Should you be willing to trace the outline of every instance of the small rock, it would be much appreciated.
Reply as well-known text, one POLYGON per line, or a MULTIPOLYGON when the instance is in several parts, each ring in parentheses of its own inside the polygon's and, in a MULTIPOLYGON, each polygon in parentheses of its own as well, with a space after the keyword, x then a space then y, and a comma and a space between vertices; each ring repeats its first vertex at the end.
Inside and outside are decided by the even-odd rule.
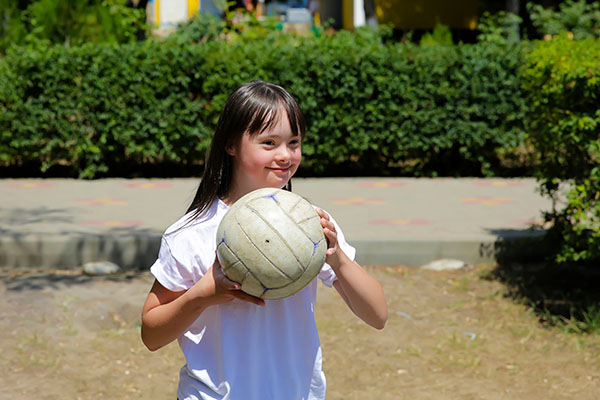
POLYGON ((438 259, 440 260, 435 260, 428 263, 420 267, 423 269, 438 271, 458 270, 459 269, 468 268, 469 264, 465 263, 464 261, 453 259, 438 259))
POLYGON ((99 261, 97 262, 88 262, 83 265, 83 272, 89 275, 107 275, 114 274, 120 271, 120 267, 116 264, 108 261, 99 261))

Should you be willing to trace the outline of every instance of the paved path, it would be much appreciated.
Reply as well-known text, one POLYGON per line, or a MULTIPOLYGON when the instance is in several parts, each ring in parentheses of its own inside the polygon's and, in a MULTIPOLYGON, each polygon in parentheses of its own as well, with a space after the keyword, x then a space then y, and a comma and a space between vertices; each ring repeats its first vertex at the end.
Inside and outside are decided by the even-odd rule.
MULTIPOLYGON (((357 248, 359 262, 365 265, 396 264, 417 266, 438 258, 458 258, 471 263, 495 261, 503 250, 512 247, 512 240, 539 236, 542 230, 529 228, 534 223, 541 223, 542 212, 552 209, 550 201, 538 194, 536 181, 532 179, 445 179, 377 178, 294 178, 294 192, 306 197, 314 204, 330 212, 341 225, 349 242, 357 248)), ((109 260, 128 268, 146 268, 155 260, 162 231, 185 211, 197 187, 198 179, 163 179, 141 180, 110 179, 89 181, 60 179, 16 179, 0 181, 0 266, 75 268, 88 261, 109 260)), ((524 256, 535 257, 534 248, 520 248, 524 256)))

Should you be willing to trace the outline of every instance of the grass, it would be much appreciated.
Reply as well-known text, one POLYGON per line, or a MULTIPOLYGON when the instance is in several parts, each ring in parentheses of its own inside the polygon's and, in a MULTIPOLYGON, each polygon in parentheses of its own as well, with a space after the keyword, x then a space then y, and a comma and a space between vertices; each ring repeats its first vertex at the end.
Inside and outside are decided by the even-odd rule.
MULTIPOLYGON (((507 266, 475 266, 472 270, 440 272, 426 271, 415 268, 367 268, 384 287, 390 315, 386 329, 379 331, 369 328, 356 318, 333 289, 319 287, 316 313, 323 350, 324 366, 328 384, 327 400, 348 400, 370 398, 381 400, 425 399, 546 400, 580 399, 596 400, 600 391, 600 335, 596 333, 599 309, 593 302, 596 282, 588 277, 585 283, 563 279, 574 271, 538 273, 524 265, 511 271, 507 266), (558 315, 557 310, 574 310, 573 317, 558 315)), ((4 295, 11 307, 0 307, 12 332, 2 337, 0 360, 0 387, 7 391, 7 398, 116 398, 127 400, 146 398, 174 398, 180 368, 185 362, 176 342, 153 354, 144 348, 140 340, 139 311, 152 281, 150 277, 117 282, 96 281, 70 285, 42 293, 6 291, 4 295), (70 336, 64 329, 72 322, 79 331, 70 336), (22 312, 28 301, 45 296, 43 301, 29 304, 27 313, 22 312), (107 298, 106 293, 121 293, 107 298), (47 390, 40 396, 41 385, 47 390)))
POLYGON ((491 281, 496 280, 506 286, 502 295, 511 299, 515 303, 525 305, 537 318, 544 327, 557 329, 569 334, 600 334, 600 292, 597 288, 600 284, 600 272, 589 266, 577 265, 565 265, 543 264, 511 264, 482 269, 479 274, 480 279, 491 281))
POLYGON ((580 335, 585 334, 589 334, 600 335, 600 311, 595 305, 591 305, 587 309, 579 311, 577 316, 572 315, 568 318, 562 315, 554 315, 549 309, 544 309, 536 312, 539 316, 540 320, 545 326, 554 327, 563 331, 568 334, 576 334, 580 335))
MULTIPOLYGON (((566 332, 557 325, 545 325, 534 307, 533 294, 528 297, 515 290, 515 286, 499 278, 508 271, 505 266, 475 266, 474 270, 439 272, 429 272, 416 269, 373 271, 384 286, 390 314, 388 325, 382 332, 362 331, 347 335, 339 343, 339 329, 327 329, 336 326, 347 326, 352 317, 343 312, 343 304, 336 313, 332 303, 322 302, 319 307, 328 323, 321 332, 326 360, 325 365, 329 388, 328 400, 361 398, 396 399, 461 398, 495 399, 516 398, 526 400, 576 398, 594 400, 600 380, 596 373, 600 351, 600 336, 593 334, 580 335, 566 332), (376 377, 378 384, 372 389, 364 389, 368 382, 357 371, 369 371, 369 376, 376 377), (354 343, 375 343, 372 348, 355 349, 354 343), (340 371, 338 365, 356 365, 356 369, 340 371)), ((529 294, 538 291, 538 296, 556 299, 560 290, 555 288, 556 293, 539 287, 527 286, 529 294)), ((510 278, 526 280, 515 272, 510 278)), ((523 267, 519 273, 526 276, 530 271, 523 267)))
POLYGON ((21 337, 16 345, 15 344, 16 356, 12 362, 13 368, 24 369, 33 369, 38 367, 45 368, 55 367, 58 363, 60 358, 55 347, 45 339, 44 335, 36 331, 32 333, 21 337))

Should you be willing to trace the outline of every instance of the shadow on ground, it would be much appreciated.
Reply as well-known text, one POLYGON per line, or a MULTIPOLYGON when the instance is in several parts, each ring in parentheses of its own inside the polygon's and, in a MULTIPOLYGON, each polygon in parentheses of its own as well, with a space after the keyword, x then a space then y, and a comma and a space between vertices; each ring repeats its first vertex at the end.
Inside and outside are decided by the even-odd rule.
POLYGON ((127 282, 137 279, 141 275, 147 273, 147 271, 132 271, 130 270, 103 276, 98 276, 88 275, 78 270, 27 270, 21 269, 15 270, 7 268, 0 270, 0 282, 3 283, 6 290, 19 292, 20 291, 54 289, 62 289, 77 285, 89 285, 98 282, 106 281, 119 282, 127 282))
POLYGON ((97 261, 111 261, 126 269, 137 269, 148 268, 155 260, 160 247, 161 234, 144 227, 134 226, 116 226, 107 231, 100 231, 94 227, 73 229, 74 219, 69 208, 58 208, 40 207, 35 209, 14 209, 0 208, 0 266, 7 266, 60 269, 65 268, 79 268, 84 262, 97 261), (53 225, 53 230, 47 227, 53 225))
POLYGON ((501 264, 515 262, 537 262, 547 258, 551 252, 551 246, 545 238, 546 231, 544 230, 532 227, 521 229, 492 229, 487 232, 499 238, 493 243, 482 243, 479 252, 481 257, 498 260, 496 261, 501 264))
POLYGON ((556 325, 562 323, 569 325, 575 330, 600 332, 600 292, 598 288, 600 284, 600 269, 593 265, 557 265, 547 261, 511 262, 501 263, 492 270, 489 278, 502 282, 507 288, 506 295, 521 303, 530 306, 543 324, 556 325))
POLYGON ((547 237, 544 230, 530 228, 521 230, 502 230, 492 231, 499 239, 491 246, 481 248, 480 253, 494 256, 498 264, 486 278, 497 280, 507 286, 506 295, 516 301, 531 307, 542 323, 551 325, 566 324, 575 330, 600 332, 600 269, 598 265, 566 264, 558 265, 551 261, 554 245, 547 237))

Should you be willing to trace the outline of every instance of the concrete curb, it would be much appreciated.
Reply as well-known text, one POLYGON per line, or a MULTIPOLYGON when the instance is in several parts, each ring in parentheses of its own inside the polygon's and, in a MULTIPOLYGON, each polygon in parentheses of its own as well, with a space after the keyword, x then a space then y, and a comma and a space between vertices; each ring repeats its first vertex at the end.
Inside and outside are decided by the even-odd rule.
POLYGON ((104 261, 114 262, 124 269, 148 269, 156 259, 160 247, 161 235, 132 235, 124 236, 100 235, 56 235, 52 236, 35 234, 3 237, 0 240, 0 267, 22 267, 57 269, 67 269, 78 268, 87 262, 104 261))
MULTIPOLYGON (((73 235, 49 235, 29 234, 27 235, 16 235, 0 238, 0 266, 22 268, 75 269, 88 262, 109 261, 119 265, 123 269, 148 269, 156 259, 160 246, 161 234, 143 234, 118 236, 85 234, 73 235)), ((507 239, 500 238, 493 240, 469 239, 457 240, 437 239, 415 240, 349 240, 357 251, 357 261, 362 265, 386 265, 421 266, 433 260, 445 258, 458 259, 470 264, 493 263, 500 261, 512 260, 541 259, 547 253, 541 245, 529 246, 530 241, 537 241, 542 238, 542 232, 535 231, 528 235, 507 239)))

